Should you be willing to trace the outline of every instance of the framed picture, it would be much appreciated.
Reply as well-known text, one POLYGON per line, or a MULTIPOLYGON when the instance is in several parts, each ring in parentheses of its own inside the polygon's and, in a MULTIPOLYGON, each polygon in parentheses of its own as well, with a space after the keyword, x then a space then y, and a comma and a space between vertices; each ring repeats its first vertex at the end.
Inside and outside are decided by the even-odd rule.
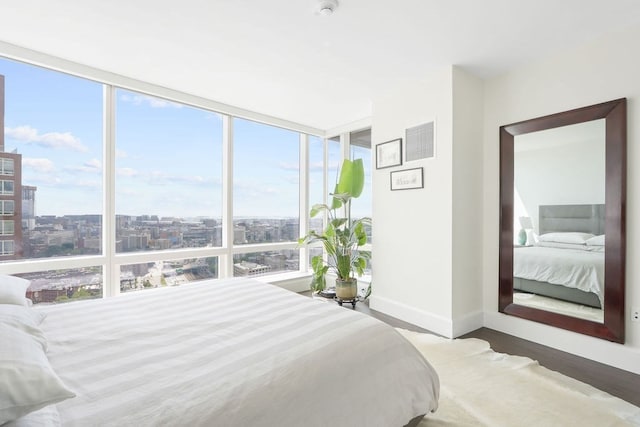
POLYGON ((407 169, 406 170, 394 171, 390 173, 391 181, 391 190, 403 190, 423 188, 424 187, 423 176, 423 168, 407 169))
POLYGON ((402 164, 402 139, 398 138, 393 140, 378 144, 376 147, 376 169, 380 169, 394 166, 398 166, 402 164))

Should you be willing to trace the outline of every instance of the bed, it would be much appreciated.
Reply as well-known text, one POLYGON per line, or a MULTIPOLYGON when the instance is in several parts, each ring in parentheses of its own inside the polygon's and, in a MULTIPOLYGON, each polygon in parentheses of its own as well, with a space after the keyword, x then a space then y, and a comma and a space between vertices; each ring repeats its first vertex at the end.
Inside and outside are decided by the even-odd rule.
POLYGON ((400 426, 417 424, 422 416, 437 409, 439 386, 437 373, 418 351, 392 327, 356 311, 307 297, 252 279, 238 278, 200 282, 181 286, 141 291, 105 299, 36 307, 29 310, 46 317, 39 326, 46 337, 50 364, 64 386, 76 395, 46 408, 56 407, 63 426, 111 425, 116 426, 182 425, 199 426, 400 426))
POLYGON ((604 204, 593 205, 544 205, 539 207, 539 240, 531 245, 514 247, 514 290, 541 295, 598 308, 604 307, 604 204))

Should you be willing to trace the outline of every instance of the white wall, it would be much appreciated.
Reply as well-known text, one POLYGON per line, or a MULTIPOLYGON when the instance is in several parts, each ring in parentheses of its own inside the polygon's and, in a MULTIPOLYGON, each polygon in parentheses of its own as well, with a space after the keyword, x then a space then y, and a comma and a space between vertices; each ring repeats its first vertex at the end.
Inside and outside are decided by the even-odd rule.
POLYGON ((455 336, 482 325, 640 374, 640 323, 632 323, 628 314, 632 306, 640 306, 640 265, 637 261, 640 249, 640 229, 635 218, 640 218, 640 168, 634 167, 640 160, 636 141, 640 125, 640 109, 636 108, 640 95, 640 59, 632 54, 640 37, 640 26, 591 43, 577 50, 552 57, 483 83, 454 67, 435 71, 421 81, 407 83, 402 87, 389 88, 373 100, 373 145, 404 136, 404 129, 436 119, 436 157, 392 168, 373 171, 374 277, 371 307, 446 336, 455 336), (499 126, 610 100, 622 97, 628 98, 628 142, 626 344, 622 345, 498 313, 499 162, 499 126), (424 167, 425 188, 419 190, 389 191, 389 171, 410 167, 424 167), (481 308, 484 312, 482 323, 478 319, 481 308))
POLYGON ((634 372, 640 373, 640 323, 630 321, 630 308, 640 306, 640 229, 637 219, 640 215, 640 151, 637 146, 640 127, 640 110, 637 106, 640 99, 640 57, 634 54, 640 35, 639 26, 590 43, 579 49, 549 58, 486 82, 485 87, 484 152, 484 179, 483 288, 486 326, 634 372), (627 219, 626 318, 626 345, 620 345, 520 319, 498 313, 499 164, 499 126, 532 118, 615 99, 624 97, 628 99, 628 132, 627 219))
POLYGON ((452 271, 453 289, 453 337, 458 336, 476 329, 482 325, 482 289, 481 282, 482 260, 479 255, 482 249, 482 193, 481 189, 482 175, 483 81, 455 67, 453 71, 453 226, 452 234, 453 246, 453 267, 452 271))
POLYGON ((372 146, 397 138, 405 139, 405 129, 435 120, 435 157, 409 162, 397 167, 373 170, 373 240, 372 244, 373 264, 373 290, 370 304, 372 308, 413 323, 443 335, 450 336, 452 328, 452 279, 451 275, 452 255, 451 231, 452 227, 452 118, 451 67, 433 73, 420 82, 412 82, 386 93, 379 93, 373 104, 372 127, 372 146), (390 171, 416 167, 424 167, 424 189, 390 191, 390 171))
MULTIPOLYGON (((522 206, 514 206, 514 215, 515 237, 520 227, 517 217, 526 216, 531 217, 535 232, 539 234, 538 209, 542 205, 583 204, 605 204, 605 148, 604 143, 605 137, 603 128, 601 139, 592 140, 535 150, 517 151, 514 157, 514 187, 522 206)), ((515 136, 515 145, 518 145, 518 136, 515 136)))
POLYGON ((377 96, 373 104, 372 131, 372 146, 403 136, 407 128, 435 120, 435 157, 406 163, 401 166, 373 171, 373 219, 373 291, 371 307, 443 335, 450 337, 478 328, 482 325, 480 241, 481 234, 482 128, 482 82, 452 66, 434 72, 419 82, 412 82, 377 96), (424 189, 390 191, 390 171, 424 167, 424 189))

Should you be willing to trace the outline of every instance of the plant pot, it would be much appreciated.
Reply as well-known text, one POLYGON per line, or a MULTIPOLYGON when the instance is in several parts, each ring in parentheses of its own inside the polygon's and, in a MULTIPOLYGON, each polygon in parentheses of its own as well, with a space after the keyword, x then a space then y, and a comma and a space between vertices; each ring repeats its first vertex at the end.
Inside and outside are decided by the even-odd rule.
POLYGON ((353 278, 346 280, 336 279, 336 297, 343 300, 348 300, 355 299, 357 295, 357 279, 353 278))

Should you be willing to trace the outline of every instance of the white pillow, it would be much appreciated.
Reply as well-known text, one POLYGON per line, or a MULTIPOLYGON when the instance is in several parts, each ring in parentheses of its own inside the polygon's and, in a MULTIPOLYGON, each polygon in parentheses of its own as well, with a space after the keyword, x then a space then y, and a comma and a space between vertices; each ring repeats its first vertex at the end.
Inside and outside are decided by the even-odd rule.
POLYGON ((12 307, 27 310, 21 313, 5 306, 0 307, 3 314, 0 324, 0 378, 0 424, 15 420, 31 412, 36 411, 47 406, 75 396, 63 383, 53 370, 45 353, 46 349, 46 341, 42 333, 29 313, 27 307, 12 307))
POLYGON ((47 315, 41 311, 37 311, 29 307, 10 304, 0 304, 0 324, 4 324, 9 325, 15 328, 37 337, 41 340, 46 350, 46 339, 39 326, 47 315))
POLYGON ((582 244, 561 243, 555 242, 539 241, 534 244, 534 246, 543 247, 557 248, 562 249, 573 249, 585 251, 590 251, 594 249, 593 247, 582 244))
POLYGON ((15 420, 2 425, 2 427, 58 427, 62 425, 59 413, 55 405, 50 405, 38 410, 30 413, 15 420))
POLYGON ((8 275, 0 275, 0 304, 8 304, 25 305, 27 304, 25 300, 26 291, 30 284, 30 280, 8 275))
POLYGON ((590 238, 586 241, 586 245, 593 246, 605 246, 605 235, 603 234, 604 235, 600 235, 590 238))
POLYGON ((553 242, 561 243, 578 244, 585 244, 587 240, 595 236, 589 233, 575 232, 553 232, 543 234, 538 237, 538 241, 553 242))

